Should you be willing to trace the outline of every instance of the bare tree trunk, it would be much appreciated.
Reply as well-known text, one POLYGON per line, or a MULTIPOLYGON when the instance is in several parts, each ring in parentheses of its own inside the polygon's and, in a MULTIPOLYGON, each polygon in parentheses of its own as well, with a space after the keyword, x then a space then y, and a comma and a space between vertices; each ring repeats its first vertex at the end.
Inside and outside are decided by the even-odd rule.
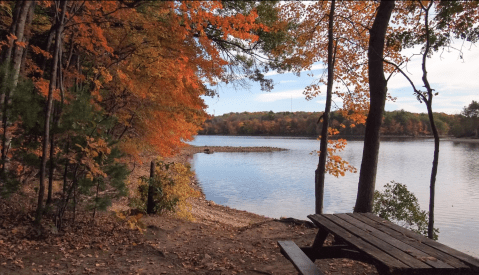
MULTIPOLYGON (((12 41, 5 58, 5 64, 4 81, 3 85, 7 87, 4 94, 3 93, 0 100, 3 105, 2 116, 2 124, 3 132, 2 137, 1 162, 2 166, 1 175, 5 174, 7 159, 7 150, 9 146, 10 140, 7 127, 8 127, 8 113, 10 108, 11 100, 10 98, 14 92, 18 82, 19 75, 22 59, 24 48, 16 44, 12 41), (9 73, 10 62, 12 62, 12 71, 9 73), (5 84, 10 81, 9 85, 5 84)), ((18 11, 16 6, 15 11, 17 16, 12 23, 11 30, 14 30, 14 33, 17 38, 15 42, 27 42, 27 37, 25 37, 25 29, 28 21, 31 22, 33 14, 32 15, 31 10, 34 6, 34 1, 21 1, 23 2, 16 4, 19 5, 18 11)))
MULTIPOLYGON (((49 158, 50 162, 49 173, 49 177, 47 197, 46 205, 49 206, 52 202, 52 194, 53 184, 54 164, 54 135, 52 132, 50 139, 50 147, 49 158)), ((55 111, 54 109, 53 112, 55 111)))
MULTIPOLYGON (((24 41, 27 42, 30 40, 31 36, 31 24, 35 15, 34 11, 35 9, 36 2, 33 2, 30 7, 27 15, 26 26, 24 36, 24 41)), ((25 62, 28 52, 28 47, 26 47, 23 51, 20 63, 19 73, 24 75, 25 67, 25 62)))
POLYGON ((66 145, 66 154, 64 171, 63 176, 63 189, 62 193, 65 194, 66 190, 68 175, 69 160, 68 158, 69 148, 70 142, 68 141, 66 145))
POLYGON ((335 0, 332 0, 330 10, 328 32, 328 70, 327 89, 325 109, 323 116, 323 121, 321 135, 319 160, 317 169, 315 172, 315 187, 316 205, 315 214, 322 214, 323 210, 324 187, 324 183, 326 168, 328 138, 329 118, 331 107, 334 70, 333 49, 333 44, 334 40, 333 33, 334 13, 335 7, 335 0))
POLYGON ((61 45, 61 40, 64 25, 63 25, 65 16, 66 6, 68 1, 64 1, 60 0, 59 3, 61 7, 61 12, 60 16, 56 20, 59 25, 56 30, 54 51, 53 58, 53 63, 50 83, 49 87, 49 91, 47 101, 47 107, 45 113, 45 119, 44 132, 42 144, 42 159, 40 169, 40 177, 39 192, 35 223, 39 224, 41 220, 43 211, 43 200, 45 189, 45 180, 46 168, 48 149, 48 145, 50 137, 50 120, 52 111, 53 101, 53 92, 56 88, 58 72, 57 71, 61 66, 59 61, 60 57, 59 53, 61 45))
POLYGON ((368 68, 370 91, 370 108, 366 123, 365 137, 358 189, 357 198, 354 212, 358 212, 363 213, 372 211, 379 150, 380 140, 380 129, 382 122, 387 91, 387 82, 384 76, 384 72, 383 57, 386 31, 392 11, 395 5, 395 1, 381 1, 377 13, 376 17, 370 32, 370 36, 368 53, 369 69, 368 68))
POLYGON ((154 199, 155 195, 155 191, 153 186, 152 184, 154 180, 155 174, 155 162, 153 161, 151 161, 150 170, 150 178, 148 190, 147 205, 147 214, 153 214, 155 213, 154 208, 155 210, 155 203, 154 199))
MULTIPOLYGON (((15 7, 13 13, 12 23, 9 30, 9 34, 15 34, 16 32, 18 22, 23 6, 24 5, 26 1, 24 0, 22 1, 17 1, 15 5, 15 7)), ((1 62, 5 64, 5 65, 9 64, 11 60, 11 56, 13 49, 14 41, 10 39, 8 46, 3 50, 2 51, 2 57, 1 62)), ((2 96, 1 104, 3 104, 4 97, 2 96)), ((6 70, 5 73, 6 75, 8 70, 6 70)))
MULTIPOLYGON (((434 217, 435 195, 435 188, 438 165, 439 155, 439 148, 440 144, 439 135, 435 124, 432 107, 432 102, 434 95, 433 91, 428 80, 426 66, 427 57, 430 51, 430 44, 429 15, 429 11, 433 4, 433 1, 430 1, 429 5, 426 7, 419 1, 420 4, 425 13, 426 46, 422 58, 422 70, 423 74, 422 79, 424 86, 427 91, 427 97, 422 97, 425 102, 427 108, 429 121, 434 138, 434 153, 433 162, 430 180, 430 197, 429 210, 428 233, 428 238, 433 239, 434 237, 434 217)), ((420 91, 416 91, 417 94, 420 91)))
POLYGON ((429 120, 434 137, 434 154, 433 163, 430 180, 430 196, 429 211, 428 234, 428 238, 433 239, 434 237, 434 217, 435 195, 435 188, 437 172, 438 168, 439 152, 440 141, 438 132, 434 121, 432 109, 432 95, 426 103, 428 111, 429 120))

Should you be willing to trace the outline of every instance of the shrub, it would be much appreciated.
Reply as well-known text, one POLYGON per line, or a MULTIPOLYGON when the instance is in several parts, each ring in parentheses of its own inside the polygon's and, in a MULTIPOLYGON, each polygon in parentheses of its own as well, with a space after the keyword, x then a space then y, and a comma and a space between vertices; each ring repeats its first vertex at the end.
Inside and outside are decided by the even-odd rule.
POLYGON ((139 194, 139 199, 133 201, 132 206, 136 207, 143 212, 146 213, 146 207, 148 195, 148 188, 150 184, 154 187, 154 197, 153 197, 155 205, 154 212, 159 213, 170 211, 175 212, 178 216, 183 218, 192 219, 191 213, 188 211, 191 207, 187 200, 189 197, 197 197, 201 194, 189 184, 193 173, 189 166, 179 163, 174 162, 168 163, 160 160, 156 162, 155 174, 154 178, 144 177, 140 178, 141 182, 138 188, 139 194))
MULTIPOLYGON (((373 213, 384 219, 388 220, 401 226, 423 235, 427 236, 429 218, 428 217, 428 212, 421 210, 417 198, 412 192, 408 191, 406 185, 392 181, 390 183, 386 183, 384 192, 375 191, 374 198, 373 213)), ((434 228, 433 237, 437 241, 439 230, 434 228)))

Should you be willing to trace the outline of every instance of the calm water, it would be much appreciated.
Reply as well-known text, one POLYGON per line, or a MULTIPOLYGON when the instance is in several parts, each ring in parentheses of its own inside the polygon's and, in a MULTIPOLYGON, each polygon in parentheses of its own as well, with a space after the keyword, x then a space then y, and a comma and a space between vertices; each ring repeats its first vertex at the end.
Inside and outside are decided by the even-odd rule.
MULTIPOLYGON (((191 144, 201 146, 270 146, 290 149, 289 151, 265 153, 229 153, 195 154, 192 164, 208 200, 235 208, 276 218, 283 217, 292 217, 303 219, 309 214, 314 213, 314 173, 319 157, 309 154, 314 150, 319 149, 319 141, 307 139, 255 137, 213 136, 198 136, 191 144)), ((451 141, 441 141, 440 156, 436 187, 435 227, 440 228, 439 241, 479 258, 479 144, 456 143, 451 141)), ((381 141, 376 188, 382 190, 383 185, 392 180, 405 184, 417 197, 423 210, 427 210, 429 201, 429 183, 434 145, 431 139, 424 140, 390 141, 381 141)), ((327 175, 325 183, 324 213, 351 212, 355 203, 359 173, 337 178, 327 175)), ((362 141, 350 141, 342 156, 359 170, 362 156, 362 141)))

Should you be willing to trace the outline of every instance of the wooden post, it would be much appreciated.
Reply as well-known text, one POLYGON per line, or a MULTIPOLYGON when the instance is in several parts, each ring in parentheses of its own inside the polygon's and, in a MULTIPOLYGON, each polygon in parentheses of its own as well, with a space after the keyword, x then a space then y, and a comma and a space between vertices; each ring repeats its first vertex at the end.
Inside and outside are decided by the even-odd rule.
POLYGON ((155 206, 154 197, 155 193, 154 186, 152 186, 152 183, 154 179, 155 173, 155 162, 153 161, 151 161, 150 170, 150 178, 148 191, 147 210, 147 214, 154 214, 155 212, 154 210, 155 206))

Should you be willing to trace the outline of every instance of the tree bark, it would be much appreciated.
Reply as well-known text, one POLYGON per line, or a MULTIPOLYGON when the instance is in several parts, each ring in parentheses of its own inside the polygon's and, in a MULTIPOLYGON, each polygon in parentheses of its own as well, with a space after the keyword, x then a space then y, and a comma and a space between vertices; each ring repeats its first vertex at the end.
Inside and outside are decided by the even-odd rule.
POLYGON ((147 205, 147 214, 153 214, 156 212, 154 211, 155 205, 155 200, 154 202, 155 192, 154 187, 152 184, 153 181, 155 176, 155 162, 153 161, 151 161, 150 172, 150 178, 148 190, 147 205))
POLYGON ((434 138, 434 154, 430 180, 430 197, 429 210, 428 233, 428 238, 434 239, 434 217, 435 195, 435 187, 439 156, 439 148, 440 144, 439 135, 435 124, 432 107, 432 102, 434 95, 433 91, 428 80, 427 73, 426 65, 427 57, 430 51, 431 46, 430 43, 429 16, 429 11, 433 4, 431 0, 429 4, 426 8, 421 2, 420 4, 425 13, 425 19, 426 41, 425 49, 422 58, 422 73, 423 71, 422 79, 424 86, 427 91, 427 98, 423 98, 425 102, 427 108, 429 121, 434 138))
MULTIPOLYGON (((16 33, 17 23, 19 19, 21 12, 23 6, 26 1, 22 0, 24 1, 17 1, 15 5, 15 7, 13 13, 12 23, 9 30, 9 34, 14 34, 16 33)), ((5 65, 10 63, 11 59, 11 55, 13 50, 14 41, 12 39, 4 49, 2 49, 2 56, 1 63, 5 64, 5 65)), ((3 94, 2 97, 1 104, 3 104, 3 94)), ((7 72, 6 68, 5 67, 6 72, 5 73, 7 72)))
POLYGON ((386 30, 391 16, 392 11, 395 5, 395 1, 381 1, 372 27, 370 31, 370 36, 368 52, 368 58, 369 66, 368 70, 370 90, 370 108, 366 123, 365 137, 361 167, 358 188, 357 198, 354 212, 364 213, 372 211, 379 150, 380 140, 380 129, 382 122, 387 91, 387 82, 384 76, 383 56, 384 50, 386 30))
POLYGON ((50 137, 50 120, 52 111, 53 101, 53 92, 56 88, 57 78, 58 75, 57 70, 62 67, 59 64, 59 53, 61 45, 61 40, 64 25, 63 25, 65 16, 67 1, 62 1, 60 0, 59 3, 61 7, 61 14, 56 20, 59 25, 57 29, 56 29, 52 71, 51 76, 47 101, 47 107, 45 112, 45 116, 44 133, 42 143, 42 156, 40 170, 40 177, 38 201, 35 220, 35 224, 39 224, 41 220, 43 212, 43 201, 45 189, 45 185, 46 167, 48 151, 48 145, 50 137))
MULTIPOLYGON (((47 198, 46 205, 48 206, 52 203, 53 181, 54 170, 55 166, 54 159, 54 133, 52 133, 50 139, 50 145, 49 158, 50 162, 49 169, 49 176, 48 185, 47 198)), ((55 112, 55 110, 52 111, 55 112)))
POLYGON ((323 120, 320 144, 320 152, 318 166, 315 172, 315 187, 316 205, 315 214, 322 214, 323 210, 324 187, 324 183, 326 168, 328 138, 329 118, 331 107, 334 70, 333 49, 333 26, 334 20, 335 0, 332 0, 330 10, 328 32, 328 70, 327 89, 325 109, 323 116, 323 120))
MULTIPOLYGON (((34 1, 24 1, 16 4, 19 5, 18 10, 16 5, 15 12, 16 17, 14 20, 10 29, 14 31, 13 34, 18 38, 14 41, 12 41, 11 46, 7 51, 7 55, 5 57, 5 68, 3 85, 7 87, 0 100, 3 105, 2 116, 2 126, 3 130, 2 139, 1 160, 2 168, 1 172, 2 176, 5 174, 7 159, 7 150, 9 146, 10 138, 8 134, 8 118, 9 106, 11 102, 10 98, 14 92, 18 82, 19 75, 22 59, 24 48, 14 43, 17 42, 26 42, 25 31, 28 15, 32 15, 31 10, 34 6, 34 1), (12 63, 12 69, 9 74, 10 62, 12 63), (6 84, 11 81, 8 85, 6 84)), ((30 22, 31 18, 29 18, 30 22)))

